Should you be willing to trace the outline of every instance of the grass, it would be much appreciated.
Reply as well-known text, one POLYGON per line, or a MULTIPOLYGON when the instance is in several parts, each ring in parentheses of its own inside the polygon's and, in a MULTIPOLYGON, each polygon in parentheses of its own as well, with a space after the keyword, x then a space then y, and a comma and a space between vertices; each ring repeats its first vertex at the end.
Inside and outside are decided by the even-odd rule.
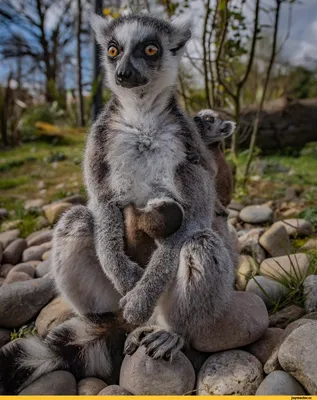
POLYGON ((277 302, 272 299, 258 281, 254 279, 256 283, 260 289, 272 304, 272 308, 270 311, 271 315, 288 305, 293 304, 303 307, 305 302, 305 297, 303 287, 303 283, 306 278, 310 275, 317 274, 317 250, 308 250, 306 252, 309 258, 309 264, 306 272, 302 273, 299 268, 297 262, 293 263, 292 259, 290 258, 292 273, 287 272, 281 265, 277 262, 282 271, 278 276, 265 274, 265 276, 283 285, 287 289, 288 293, 286 297, 281 299, 277 302))
POLYGON ((32 336, 37 334, 36 328, 34 322, 27 325, 22 326, 17 332, 15 328, 11 333, 11 338, 10 336, 11 341, 12 341, 19 338, 25 338, 31 335, 33 335, 32 336))

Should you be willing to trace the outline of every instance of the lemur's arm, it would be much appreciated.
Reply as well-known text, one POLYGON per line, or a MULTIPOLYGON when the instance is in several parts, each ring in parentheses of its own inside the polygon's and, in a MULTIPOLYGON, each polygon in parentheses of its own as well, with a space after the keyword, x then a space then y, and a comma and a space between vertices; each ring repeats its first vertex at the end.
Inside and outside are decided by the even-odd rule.
POLYGON ((118 204, 114 201, 112 193, 107 180, 109 169, 105 159, 105 152, 107 129, 105 121, 107 121, 107 115, 102 115, 92 127, 87 143, 84 164, 84 170, 86 185, 89 195, 89 207, 93 214, 94 218, 94 239, 97 256, 103 270, 120 294, 124 295, 134 287, 143 274, 143 269, 136 263, 130 260, 125 253, 124 246, 124 223, 123 214, 118 204))

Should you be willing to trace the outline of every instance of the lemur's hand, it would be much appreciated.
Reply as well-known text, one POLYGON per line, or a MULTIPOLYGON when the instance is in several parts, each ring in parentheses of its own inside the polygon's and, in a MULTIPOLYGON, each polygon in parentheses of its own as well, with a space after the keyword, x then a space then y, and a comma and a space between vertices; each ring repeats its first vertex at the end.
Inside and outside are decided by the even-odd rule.
POLYGON ((148 321, 152 314, 154 310, 154 308, 150 300, 150 294, 145 292, 141 287, 137 286, 127 293, 120 301, 120 306, 123 310, 123 316, 127 322, 135 325, 139 325, 144 323, 148 321))

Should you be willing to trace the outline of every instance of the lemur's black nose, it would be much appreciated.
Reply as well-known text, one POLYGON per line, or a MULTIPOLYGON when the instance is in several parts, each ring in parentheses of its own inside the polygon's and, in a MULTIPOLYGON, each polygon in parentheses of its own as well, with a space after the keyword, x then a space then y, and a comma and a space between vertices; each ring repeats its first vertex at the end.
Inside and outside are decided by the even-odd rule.
POLYGON ((131 88, 139 86, 141 86, 147 83, 147 78, 141 75, 139 71, 133 66, 131 62, 127 62, 125 65, 121 65, 117 71, 116 72, 116 83, 121 86, 127 88, 131 88))

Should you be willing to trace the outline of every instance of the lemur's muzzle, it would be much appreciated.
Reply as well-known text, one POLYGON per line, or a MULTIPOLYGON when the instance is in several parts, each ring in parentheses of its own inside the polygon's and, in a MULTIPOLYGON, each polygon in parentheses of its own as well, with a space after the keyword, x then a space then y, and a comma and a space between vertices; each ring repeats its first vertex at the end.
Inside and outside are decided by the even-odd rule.
POLYGON ((145 85, 148 81, 148 79, 140 74, 138 70, 129 62, 123 66, 118 69, 116 73, 116 84, 126 88, 132 88, 145 85))

